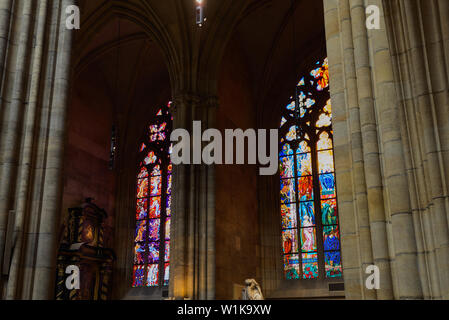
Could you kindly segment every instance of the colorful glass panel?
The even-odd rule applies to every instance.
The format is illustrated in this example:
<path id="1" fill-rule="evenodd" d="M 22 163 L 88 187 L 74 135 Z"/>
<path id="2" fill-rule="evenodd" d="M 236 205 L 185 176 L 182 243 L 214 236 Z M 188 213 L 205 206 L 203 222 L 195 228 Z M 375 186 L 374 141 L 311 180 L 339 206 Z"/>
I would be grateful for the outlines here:
<path id="1" fill-rule="evenodd" d="M 149 250 L 148 263 L 151 264 L 157 264 L 159 261 L 159 242 L 153 242 L 149 243 Z"/>
<path id="2" fill-rule="evenodd" d="M 281 180 L 281 203 L 288 203 L 295 202 L 296 198 L 295 187 L 294 179 L 284 179 L 286 180 Z"/>
<path id="3" fill-rule="evenodd" d="M 149 126 L 143 142 L 139 145 L 141 154 L 139 170 L 137 175 L 136 216 L 136 224 L 134 250 L 133 287 L 154 287 L 162 285 L 168 285 L 169 277 L 170 240 L 170 228 L 172 175 L 173 167 L 170 158 L 172 146 L 168 138 L 172 129 L 172 117 L 169 112 L 169 104 L 165 107 L 160 109 L 153 121 Z"/>
<path id="4" fill-rule="evenodd" d="M 283 245 L 283 250 L 285 254 L 295 253 L 298 252 L 297 243 L 298 243 L 297 238 L 297 232 L 296 228 L 291 230 L 286 230 L 282 231 Z"/>
<path id="5" fill-rule="evenodd" d="M 157 264 L 151 264 L 153 265 L 148 265 L 147 278 L 147 286 L 149 287 L 158 286 L 159 280 L 159 265 Z"/>
<path id="6" fill-rule="evenodd" d="M 302 256 L 303 277 L 303 279 L 313 279 L 318 277 L 318 257 L 317 253 L 303 253 Z"/>
<path id="7" fill-rule="evenodd" d="M 308 252 L 315 251 L 317 250 L 316 239 L 316 228 L 314 227 L 310 227 L 308 228 L 302 228 L 301 231 L 301 250 L 304 252 Z"/>
<path id="8" fill-rule="evenodd" d="M 296 206 L 295 202 L 290 204 L 282 204 L 281 207 L 282 227 L 283 229 L 287 229 L 296 228 L 297 226 L 296 210 Z"/>
<path id="9" fill-rule="evenodd" d="M 299 216 L 300 214 L 300 219 L 301 227 L 308 227 L 315 226 L 315 212 L 313 200 L 308 202 L 301 202 L 300 205 L 300 211 Z"/>
<path id="10" fill-rule="evenodd" d="M 340 277 L 342 276 L 342 272 L 341 255 L 340 251 L 335 251 L 333 252 L 325 252 L 325 265 L 326 277 L 329 278 L 335 278 Z"/>
<path id="11" fill-rule="evenodd" d="M 138 182 L 137 194 L 137 198 L 143 198 L 147 196 L 148 194 L 148 178 L 143 178 L 145 179 L 139 179 Z"/>
<path id="12" fill-rule="evenodd" d="M 294 158 L 293 156 L 290 156 L 286 157 L 282 157 L 280 163 L 281 161 L 280 172 L 281 178 L 290 178 L 294 177 L 293 169 L 294 167 Z"/>
<path id="13" fill-rule="evenodd" d="M 281 221 L 282 233 L 281 238 L 284 257 L 284 270 L 286 279 L 315 279 L 321 277 L 333 278 L 342 276 L 342 268 L 340 252 L 340 236 L 338 226 L 338 215 L 337 196 L 333 150 L 332 107 L 329 91 L 329 73 L 327 57 L 313 65 L 310 71 L 304 73 L 297 85 L 295 96 L 281 112 L 280 131 L 283 135 L 280 139 L 281 149 L 279 155 L 280 181 Z"/>
<path id="14" fill-rule="evenodd" d="M 335 178 L 334 174 L 323 174 L 318 178 L 320 179 L 321 199 L 329 199 L 334 198 L 336 197 L 335 184 Z"/>
<path id="15" fill-rule="evenodd" d="M 284 258 L 284 265 L 285 275 L 286 279 L 290 280 L 295 279 L 299 279 L 300 275 L 300 271 L 299 256 L 298 254 L 294 254 L 292 255 L 285 255 Z"/>
<path id="16" fill-rule="evenodd" d="M 311 155 L 312 154 L 309 153 L 305 154 L 298 154 L 297 157 L 297 174 L 299 177 L 304 176 L 308 176 L 312 174 L 312 160 Z"/>
<path id="17" fill-rule="evenodd" d="M 340 249 L 340 240 L 339 231 L 337 226 L 324 226 L 323 228 L 324 240 L 324 249 L 325 251 L 338 250 Z"/>
<path id="18" fill-rule="evenodd" d="M 321 201 L 322 222 L 323 225 L 334 225 L 338 224 L 337 207 L 337 201 L 336 199 L 333 199 L 329 200 Z"/>
<path id="19" fill-rule="evenodd" d="M 136 220 L 141 220 L 147 218 L 148 208 L 148 199 L 144 198 L 143 199 L 139 199 L 137 200 L 136 213 Z"/>
<path id="20" fill-rule="evenodd" d="M 145 266 L 143 265 L 135 265 L 133 269 L 133 287 L 140 287 L 145 285 Z"/>

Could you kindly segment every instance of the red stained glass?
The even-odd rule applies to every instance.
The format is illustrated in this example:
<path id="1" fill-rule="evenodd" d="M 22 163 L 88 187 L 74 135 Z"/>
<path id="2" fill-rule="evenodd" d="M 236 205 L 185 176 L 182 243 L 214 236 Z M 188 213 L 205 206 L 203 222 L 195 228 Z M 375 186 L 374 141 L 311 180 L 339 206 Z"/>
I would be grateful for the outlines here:
<path id="1" fill-rule="evenodd" d="M 161 285 L 168 285 L 169 276 L 170 240 L 170 224 L 171 204 L 171 196 L 172 180 L 171 173 L 173 169 L 170 159 L 172 145 L 166 139 L 170 133 L 173 119 L 169 112 L 167 106 L 159 110 L 154 123 L 149 126 L 145 141 L 140 144 L 140 150 L 143 159 L 140 163 L 140 170 L 137 176 L 136 215 L 136 224 L 134 250 L 133 287 L 155 287 Z M 166 188 L 162 188 L 162 183 L 167 183 Z M 164 279 L 162 284 L 159 280 L 160 276 Z M 168 170 L 161 170 L 162 165 Z M 162 195 L 162 189 L 167 190 Z M 164 215 L 162 209 L 166 210 Z"/>
<path id="2" fill-rule="evenodd" d="M 152 151 L 150 151 L 145 159 L 144 158 L 144 163 L 147 165 L 156 163 L 157 159 L 157 158 L 154 152 Z"/>
<path id="3" fill-rule="evenodd" d="M 161 197 L 154 197 L 150 198 L 150 214 L 149 218 L 153 219 L 154 218 L 158 218 L 160 217 L 161 209 Z"/>
<path id="4" fill-rule="evenodd" d="M 157 177 L 153 177 L 151 178 L 150 195 L 152 196 L 156 196 L 161 195 L 161 177 L 159 176 Z"/>
<path id="5" fill-rule="evenodd" d="M 138 183 L 137 194 L 137 198 L 142 198 L 147 197 L 148 193 L 148 179 L 146 178 L 142 179 L 140 179 Z"/>
<path id="6" fill-rule="evenodd" d="M 139 199 L 137 200 L 136 215 L 136 220 L 141 220 L 147 218 L 148 206 L 148 200 L 146 199 Z"/>
<path id="7" fill-rule="evenodd" d="M 299 251 L 298 250 L 297 230 L 293 229 L 291 230 L 286 230 L 282 231 L 283 249 L 284 253 L 287 254 L 292 253 L 296 253 Z"/>
<path id="8" fill-rule="evenodd" d="M 146 168 L 144 167 L 142 167 L 139 173 L 138 177 L 139 179 L 148 177 L 148 172 Z"/>
<path id="9" fill-rule="evenodd" d="M 313 200 L 313 181 L 312 176 L 306 176 L 298 179 L 298 190 L 299 200 L 302 201 L 306 201 Z"/>
<path id="10" fill-rule="evenodd" d="M 133 287 L 139 287 L 144 286 L 145 282 L 145 266 L 135 265 L 133 269 Z"/>
<path id="11" fill-rule="evenodd" d="M 156 176 L 160 176 L 161 174 L 161 172 L 160 165 L 156 165 L 156 167 L 155 165 L 151 173 L 152 178 L 153 177 Z"/>

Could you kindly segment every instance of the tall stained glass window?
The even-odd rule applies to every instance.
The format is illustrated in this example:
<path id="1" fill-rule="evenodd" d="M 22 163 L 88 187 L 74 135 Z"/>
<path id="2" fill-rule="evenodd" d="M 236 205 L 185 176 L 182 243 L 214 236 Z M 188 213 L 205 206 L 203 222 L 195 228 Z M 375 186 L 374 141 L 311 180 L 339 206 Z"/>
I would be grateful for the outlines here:
<path id="1" fill-rule="evenodd" d="M 296 87 L 296 93 L 287 106 L 283 109 L 280 130 L 281 135 L 280 148 L 280 186 L 282 239 L 285 279 L 314 279 L 337 278 L 342 277 L 342 267 L 340 247 L 340 235 L 338 222 L 333 146 L 333 137 L 329 85 L 328 58 L 318 61 L 311 71 L 302 77 Z"/>
<path id="2" fill-rule="evenodd" d="M 170 103 L 166 106 L 159 110 L 151 124 L 147 128 L 145 136 L 140 145 L 140 160 L 139 171 L 137 175 L 136 208 L 136 221 L 134 251 L 133 287 L 148 287 L 167 286 L 169 281 L 170 238 L 171 201 L 172 179 L 172 165 L 170 157 L 172 147 L 169 139 L 172 128 L 172 117 L 169 111 Z"/>

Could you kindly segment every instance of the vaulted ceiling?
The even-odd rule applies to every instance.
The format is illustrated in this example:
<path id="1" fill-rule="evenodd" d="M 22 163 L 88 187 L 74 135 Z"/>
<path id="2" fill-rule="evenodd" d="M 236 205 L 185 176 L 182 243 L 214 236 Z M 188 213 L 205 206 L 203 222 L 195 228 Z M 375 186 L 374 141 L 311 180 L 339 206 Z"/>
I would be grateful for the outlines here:
<path id="1" fill-rule="evenodd" d="M 222 68 L 228 67 L 222 62 L 227 50 L 238 50 L 248 69 L 254 103 L 261 110 L 268 110 L 269 117 L 270 108 L 288 97 L 304 62 L 323 51 L 324 35 L 323 6 L 321 1 L 297 0 L 206 0 L 206 23 L 201 29 L 195 25 L 194 0 L 79 0 L 83 21 L 75 37 L 74 72 L 76 83 L 89 85 L 83 89 L 85 100 L 98 100 L 101 94 L 104 102 L 111 106 L 113 117 L 128 122 L 127 117 L 132 113 L 152 115 L 147 105 L 161 105 L 179 91 L 214 93 Z"/>

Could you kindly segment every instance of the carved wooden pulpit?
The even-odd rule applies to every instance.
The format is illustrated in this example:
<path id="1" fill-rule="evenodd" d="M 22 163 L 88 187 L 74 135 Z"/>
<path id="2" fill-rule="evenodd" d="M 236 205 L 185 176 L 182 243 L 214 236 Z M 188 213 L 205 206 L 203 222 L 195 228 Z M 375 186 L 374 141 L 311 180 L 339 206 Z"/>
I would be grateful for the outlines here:
<path id="1" fill-rule="evenodd" d="M 113 249 L 103 248 L 103 223 L 107 216 L 107 213 L 94 204 L 89 197 L 80 207 L 70 208 L 67 222 L 64 228 L 64 235 L 58 252 L 57 263 L 56 290 L 56 300 L 108 300 L 110 291 L 109 288 L 111 282 L 112 266 L 115 256 Z M 79 286 L 75 284 L 79 282 Z"/>

